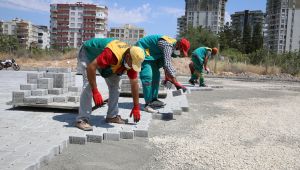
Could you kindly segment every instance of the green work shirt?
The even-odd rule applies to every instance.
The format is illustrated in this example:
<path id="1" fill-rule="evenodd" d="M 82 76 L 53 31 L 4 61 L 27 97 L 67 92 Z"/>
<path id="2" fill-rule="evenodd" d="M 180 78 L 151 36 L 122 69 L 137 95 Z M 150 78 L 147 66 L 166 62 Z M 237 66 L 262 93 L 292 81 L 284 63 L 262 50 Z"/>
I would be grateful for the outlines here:
<path id="1" fill-rule="evenodd" d="M 115 40 L 115 38 L 92 38 L 92 39 L 85 41 L 83 45 L 85 49 L 87 54 L 87 58 L 88 58 L 90 62 L 94 60 L 94 59 L 100 55 L 100 54 L 104 49 L 111 41 Z"/>
<path id="2" fill-rule="evenodd" d="M 141 47 L 145 52 L 145 56 L 146 56 L 145 60 L 155 60 L 162 59 L 164 56 L 163 51 L 158 47 L 158 43 L 159 39 L 164 39 L 164 36 L 162 35 L 151 35 L 147 36 L 138 40 L 136 44 L 136 46 Z"/>

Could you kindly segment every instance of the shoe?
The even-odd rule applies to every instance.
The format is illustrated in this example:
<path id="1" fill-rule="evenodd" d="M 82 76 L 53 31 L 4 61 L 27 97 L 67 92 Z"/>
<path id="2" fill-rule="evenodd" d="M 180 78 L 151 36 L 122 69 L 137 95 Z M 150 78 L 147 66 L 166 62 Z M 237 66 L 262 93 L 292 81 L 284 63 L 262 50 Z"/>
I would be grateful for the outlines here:
<path id="1" fill-rule="evenodd" d="M 200 84 L 199 87 L 209 87 L 205 84 Z"/>
<path id="2" fill-rule="evenodd" d="M 144 111 L 151 113 L 159 113 L 159 111 L 152 108 L 151 106 L 147 105 L 146 105 L 144 109 Z"/>
<path id="3" fill-rule="evenodd" d="M 189 82 L 191 85 L 195 86 L 195 80 L 190 79 Z"/>
<path id="4" fill-rule="evenodd" d="M 151 107 L 155 107 L 153 108 L 158 107 L 162 107 L 166 105 L 167 104 L 157 99 L 153 99 L 148 105 Z"/>
<path id="5" fill-rule="evenodd" d="M 93 129 L 93 128 L 86 119 L 82 119 L 84 120 L 78 120 L 75 125 L 75 127 L 76 127 L 84 131 L 92 131 Z"/>
<path id="6" fill-rule="evenodd" d="M 126 120 L 121 118 L 121 116 L 119 115 L 115 116 L 117 117 L 110 118 L 106 118 L 106 123 L 112 123 L 121 124 L 125 124 L 126 122 Z"/>

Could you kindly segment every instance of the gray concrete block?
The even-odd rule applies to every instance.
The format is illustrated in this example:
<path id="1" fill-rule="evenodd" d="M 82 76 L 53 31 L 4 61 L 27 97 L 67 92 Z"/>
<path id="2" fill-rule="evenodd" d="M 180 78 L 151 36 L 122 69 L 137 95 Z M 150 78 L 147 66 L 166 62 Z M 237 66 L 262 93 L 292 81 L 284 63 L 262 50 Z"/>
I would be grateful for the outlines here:
<path id="1" fill-rule="evenodd" d="M 183 94 L 183 92 L 180 88 L 179 90 L 173 90 L 172 92 L 172 96 L 175 96 L 173 97 L 178 96 L 179 96 Z"/>
<path id="2" fill-rule="evenodd" d="M 32 84 L 37 84 L 37 79 L 27 79 L 27 83 Z"/>
<path id="3" fill-rule="evenodd" d="M 69 136 L 69 144 L 76 144 L 85 145 L 87 141 L 87 137 L 85 136 Z"/>
<path id="4" fill-rule="evenodd" d="M 79 96 L 68 96 L 68 101 L 71 102 L 78 102 L 79 100 Z"/>
<path id="5" fill-rule="evenodd" d="M 173 118 L 173 113 L 171 112 L 168 112 L 164 113 L 156 113 L 152 115 L 153 120 L 154 119 L 163 120 L 172 120 Z"/>
<path id="6" fill-rule="evenodd" d="M 31 93 L 29 90 L 25 90 L 21 91 L 21 90 L 19 91 L 13 91 L 12 94 L 12 102 L 15 103 L 22 103 L 24 102 L 24 98 L 27 97 L 28 97 L 32 94 Z"/>
<path id="7" fill-rule="evenodd" d="M 133 130 L 128 128 L 123 128 L 125 129 L 120 130 L 120 138 L 123 139 L 133 139 L 134 137 L 134 131 Z"/>
<path id="8" fill-rule="evenodd" d="M 24 98 L 24 104 L 36 104 L 37 100 L 36 97 L 32 96 L 30 97 L 28 97 Z"/>
<path id="9" fill-rule="evenodd" d="M 61 88 L 52 88 L 54 89 L 49 89 L 48 92 L 48 94 L 59 95 L 63 93 L 63 89 Z"/>
<path id="10" fill-rule="evenodd" d="M 48 89 L 38 89 L 36 90 L 32 90 L 31 93 L 32 96 L 41 96 L 48 95 Z"/>
<path id="11" fill-rule="evenodd" d="M 20 86 L 20 90 L 36 90 L 37 88 L 37 84 L 21 84 Z"/>
<path id="12" fill-rule="evenodd" d="M 44 96 L 40 97 L 36 97 L 36 103 L 39 104 L 48 104 L 53 102 L 53 97 L 51 96 Z"/>
<path id="13" fill-rule="evenodd" d="M 54 79 L 56 73 L 51 72 L 48 72 L 44 73 L 44 75 L 45 78 L 50 78 Z"/>
<path id="14" fill-rule="evenodd" d="M 189 88 L 191 92 L 194 91 L 211 91 L 214 89 L 210 87 L 191 87 Z"/>
<path id="15" fill-rule="evenodd" d="M 36 72 L 38 73 L 27 73 L 27 80 L 30 79 L 37 79 L 42 78 L 44 74 L 42 73 Z"/>
<path id="16" fill-rule="evenodd" d="M 81 88 L 74 86 L 76 87 L 68 87 L 68 91 L 71 92 L 79 92 Z"/>
<path id="17" fill-rule="evenodd" d="M 53 102 L 56 102 L 63 103 L 68 101 L 68 97 L 66 96 L 54 96 L 53 98 Z"/>
<path id="18" fill-rule="evenodd" d="M 53 85 L 53 78 L 39 78 L 38 80 L 38 84 L 51 84 L 52 83 Z"/>
<path id="19" fill-rule="evenodd" d="M 221 85 L 212 85 L 209 87 L 214 88 L 223 88 L 223 86 Z"/>
<path id="20" fill-rule="evenodd" d="M 92 133 L 94 134 L 89 134 L 85 135 L 87 136 L 87 142 L 100 143 L 104 142 L 103 141 L 103 134 L 98 133 L 100 134 Z"/>
<path id="21" fill-rule="evenodd" d="M 183 112 L 189 112 L 189 105 L 186 95 L 182 95 L 177 97 L 179 99 L 176 101 L 180 101 L 180 103 L 179 104 Z"/>
<path id="22" fill-rule="evenodd" d="M 146 126 L 142 126 L 138 125 L 134 130 L 134 136 L 137 137 L 148 137 L 148 127 Z"/>
<path id="23" fill-rule="evenodd" d="M 103 138 L 104 140 L 113 141 L 119 141 L 120 139 L 120 135 L 119 131 L 115 130 L 108 130 L 108 131 L 103 133 Z"/>
<path id="24" fill-rule="evenodd" d="M 60 154 L 66 149 L 68 144 L 68 140 L 65 140 L 61 142 L 59 146 L 59 154 Z"/>

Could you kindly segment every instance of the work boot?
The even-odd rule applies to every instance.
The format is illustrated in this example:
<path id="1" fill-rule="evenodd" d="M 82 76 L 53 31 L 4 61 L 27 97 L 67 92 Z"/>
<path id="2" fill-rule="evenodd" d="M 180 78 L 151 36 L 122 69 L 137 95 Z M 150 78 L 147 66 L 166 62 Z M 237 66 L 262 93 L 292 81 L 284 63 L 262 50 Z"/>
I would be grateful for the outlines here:
<path id="1" fill-rule="evenodd" d="M 195 86 L 195 80 L 191 79 L 190 78 L 189 83 L 194 86 Z"/>
<path id="2" fill-rule="evenodd" d="M 151 107 L 155 107 L 153 108 L 158 107 L 162 107 L 166 105 L 167 104 L 157 99 L 153 99 L 148 105 Z"/>
<path id="3" fill-rule="evenodd" d="M 154 109 L 150 106 L 147 104 L 146 103 L 144 110 L 145 111 L 151 113 L 159 113 L 159 111 Z"/>
<path id="4" fill-rule="evenodd" d="M 92 131 L 93 129 L 93 127 L 89 124 L 88 120 L 84 119 L 82 120 L 78 120 L 75 125 L 75 127 L 76 127 L 84 131 Z"/>
<path id="5" fill-rule="evenodd" d="M 121 118 L 121 116 L 119 115 L 116 116 L 112 118 L 108 118 L 107 116 L 106 121 L 106 123 L 112 123 L 121 124 L 125 124 L 126 122 L 126 120 Z"/>
<path id="6" fill-rule="evenodd" d="M 203 83 L 204 84 L 200 84 L 199 87 L 209 87 L 207 85 Z"/>

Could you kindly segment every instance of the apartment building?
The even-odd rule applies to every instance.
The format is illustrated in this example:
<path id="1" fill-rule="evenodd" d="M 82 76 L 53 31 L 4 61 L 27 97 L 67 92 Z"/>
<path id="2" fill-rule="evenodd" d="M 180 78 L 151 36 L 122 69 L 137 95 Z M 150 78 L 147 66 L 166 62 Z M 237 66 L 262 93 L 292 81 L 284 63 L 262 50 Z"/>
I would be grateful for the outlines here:
<path id="1" fill-rule="evenodd" d="M 111 37 L 116 38 L 122 41 L 126 42 L 131 45 L 134 45 L 138 39 L 143 38 L 146 34 L 144 28 L 140 28 L 133 25 L 127 24 L 123 25 L 125 26 L 119 27 L 114 27 L 110 28 L 110 30 L 108 34 L 108 37 Z"/>
<path id="2" fill-rule="evenodd" d="M 2 34 L 7 35 L 16 35 L 18 39 L 19 42 L 19 46 L 23 48 L 37 47 L 38 41 L 38 30 L 39 30 L 38 26 L 34 25 L 29 21 L 26 21 L 22 19 L 16 18 L 10 21 L 2 21 L 1 26 L 2 24 Z"/>
<path id="3" fill-rule="evenodd" d="M 265 44 L 267 48 L 274 52 L 279 53 L 299 51 L 300 47 L 300 0 L 267 0 L 267 5 L 266 10 L 267 16 L 266 20 L 267 28 L 267 35 L 265 38 Z"/>
<path id="4" fill-rule="evenodd" d="M 237 29 L 241 31 L 242 34 L 244 32 L 244 28 L 248 25 L 250 26 L 251 32 L 252 33 L 255 26 L 259 24 L 260 25 L 262 26 L 262 29 L 264 25 L 264 19 L 265 15 L 261 10 L 257 10 L 253 11 L 245 10 L 246 11 L 235 12 L 235 13 L 231 15 L 231 24 L 233 29 Z M 263 28 L 262 30 L 263 32 Z"/>
<path id="5" fill-rule="evenodd" d="M 50 40 L 51 46 L 61 49 L 70 47 L 75 48 L 79 47 L 83 42 L 87 40 L 95 37 L 100 38 L 106 37 L 107 33 L 107 26 L 108 8 L 105 6 L 96 5 L 92 4 L 86 4 L 78 2 L 74 4 L 50 4 Z"/>
<path id="6" fill-rule="evenodd" d="M 37 46 L 42 49 L 46 49 L 50 48 L 50 34 L 49 30 L 47 26 L 40 26 L 42 25 L 36 27 L 38 27 L 38 42 Z"/>
<path id="7" fill-rule="evenodd" d="M 202 28 L 205 28 L 217 34 L 218 33 L 223 29 L 225 18 L 225 8 L 227 1 L 228 0 L 185 0 L 185 15 L 180 17 L 177 21 L 178 29 L 178 33 L 184 32 L 189 26 L 196 27 L 202 26 Z"/>

